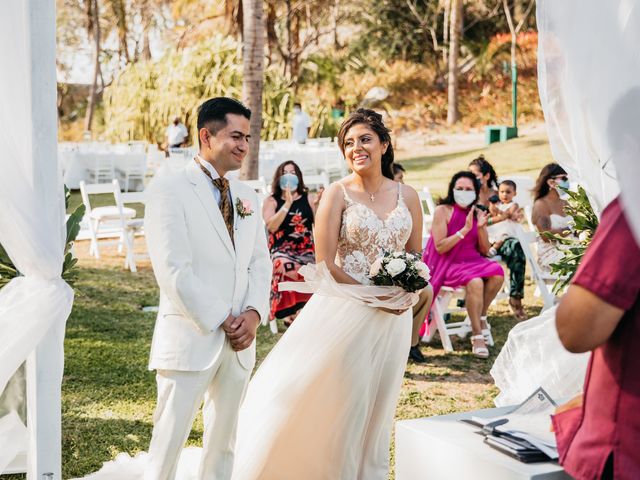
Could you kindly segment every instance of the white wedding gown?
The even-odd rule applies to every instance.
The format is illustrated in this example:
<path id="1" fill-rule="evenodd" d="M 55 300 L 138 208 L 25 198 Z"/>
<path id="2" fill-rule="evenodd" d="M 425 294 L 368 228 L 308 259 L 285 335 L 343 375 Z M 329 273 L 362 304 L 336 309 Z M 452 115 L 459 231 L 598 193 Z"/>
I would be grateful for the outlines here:
<path id="1" fill-rule="evenodd" d="M 375 480 L 388 478 L 389 445 L 396 405 L 402 382 L 410 343 L 412 318 L 410 309 L 399 315 L 389 314 L 348 297 L 349 287 L 342 287 L 342 296 L 314 295 L 259 368 L 251 382 L 240 412 L 233 480 Z M 403 251 L 412 229 L 412 219 L 399 190 L 397 206 L 383 221 L 367 206 L 353 201 L 345 194 L 346 203 L 338 245 L 338 261 L 346 272 L 361 283 L 367 284 L 370 265 L 384 251 Z M 105 463 L 101 470 L 85 478 L 89 480 L 141 480 L 149 455 L 142 453 L 133 458 L 121 453 L 115 460 Z M 181 480 L 196 480 L 201 449 L 187 448 L 182 452 L 176 479 Z"/>
<path id="2" fill-rule="evenodd" d="M 398 316 L 372 308 L 352 299 L 315 294 L 311 299 L 256 373 L 250 384 L 240 414 L 233 480 L 325 480 L 386 479 L 388 474 L 389 444 L 396 404 L 405 370 L 411 335 L 411 309 Z M 366 285 L 370 265 L 384 251 L 403 251 L 412 227 L 411 216 L 400 194 L 397 206 L 383 222 L 369 207 L 351 200 L 345 192 L 346 208 L 343 215 L 338 247 L 338 262 L 349 275 Z"/>
<path id="3" fill-rule="evenodd" d="M 590 353 L 574 354 L 567 351 L 559 339 L 555 323 L 556 306 L 543 312 L 539 316 L 517 324 L 509 333 L 507 341 L 496 359 L 490 372 L 500 393 L 494 401 L 497 407 L 519 404 L 529 397 L 539 387 L 543 387 L 553 399 L 560 402 L 570 399 L 582 391 Z"/>

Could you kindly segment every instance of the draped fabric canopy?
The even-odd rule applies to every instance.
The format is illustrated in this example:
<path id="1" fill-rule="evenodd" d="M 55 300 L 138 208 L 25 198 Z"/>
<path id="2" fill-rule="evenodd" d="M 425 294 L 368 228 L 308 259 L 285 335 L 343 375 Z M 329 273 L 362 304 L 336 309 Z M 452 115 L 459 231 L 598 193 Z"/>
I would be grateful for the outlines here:
<path id="1" fill-rule="evenodd" d="M 539 33 L 538 61 L 539 91 L 552 151 L 554 158 L 585 187 L 598 214 L 621 190 L 625 213 L 634 228 L 636 239 L 640 243 L 640 141 L 640 3 L 636 0 L 537 0 L 537 22 Z"/>
<path id="2" fill-rule="evenodd" d="M 31 0 L 6 0 L 0 20 L 0 44 L 7 46 L 0 54 L 2 68 L 0 77 L 0 241 L 21 274 L 0 291 L 0 392 L 18 368 L 36 348 L 44 338 L 59 330 L 69 315 L 73 300 L 73 291 L 61 278 L 65 239 L 63 186 L 57 167 L 57 128 L 55 62 L 55 5 L 54 1 L 38 2 Z M 21 437 L 25 437 L 27 430 L 14 412 L 0 418 L 0 473 L 13 458 Z M 41 386 L 52 383 L 60 388 L 62 343 L 58 342 L 57 348 L 49 356 L 51 363 L 36 365 L 32 373 L 39 378 L 33 385 L 38 395 L 48 394 Z M 28 412 L 31 431 L 50 432 L 52 438 L 42 440 L 53 443 L 52 452 L 59 452 L 59 407 L 56 418 L 40 418 L 35 411 Z M 30 451 L 30 457 L 39 463 L 44 452 Z M 39 401 L 60 405 L 54 396 Z M 59 478 L 59 466 L 52 465 L 50 470 Z"/>

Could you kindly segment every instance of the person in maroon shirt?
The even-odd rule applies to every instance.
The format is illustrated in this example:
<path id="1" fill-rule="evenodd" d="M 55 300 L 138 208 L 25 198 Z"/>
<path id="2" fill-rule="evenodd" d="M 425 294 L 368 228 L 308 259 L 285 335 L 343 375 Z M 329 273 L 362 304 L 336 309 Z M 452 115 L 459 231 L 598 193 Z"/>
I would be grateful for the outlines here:
<path id="1" fill-rule="evenodd" d="M 572 408 L 560 408 L 553 418 L 561 464 L 569 474 L 578 479 L 640 479 L 640 250 L 625 218 L 620 202 L 616 198 L 604 211 L 597 231 L 566 294 L 562 298 L 556 314 L 556 323 L 560 339 L 567 350 L 575 353 L 593 351 L 587 371 L 582 399 L 570 401 Z"/>

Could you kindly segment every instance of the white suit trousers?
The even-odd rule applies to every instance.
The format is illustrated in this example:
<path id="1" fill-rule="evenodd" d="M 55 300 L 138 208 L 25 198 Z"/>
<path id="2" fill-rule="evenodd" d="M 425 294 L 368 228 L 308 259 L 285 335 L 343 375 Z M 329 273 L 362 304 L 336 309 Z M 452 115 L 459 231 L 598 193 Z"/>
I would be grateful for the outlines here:
<path id="1" fill-rule="evenodd" d="M 212 367 L 206 370 L 193 372 L 189 371 L 158 370 L 156 375 L 158 395 L 154 421 L 153 433 L 149 450 L 150 458 L 145 474 L 145 480 L 174 480 L 180 455 L 191 430 L 193 421 L 204 398 L 203 414 L 204 424 L 203 449 L 198 478 L 202 480 L 227 480 L 231 478 L 239 408 L 247 387 L 251 371 L 243 368 L 238 359 L 236 352 L 232 350 L 229 341 L 225 338 L 225 343 L 219 357 Z"/>

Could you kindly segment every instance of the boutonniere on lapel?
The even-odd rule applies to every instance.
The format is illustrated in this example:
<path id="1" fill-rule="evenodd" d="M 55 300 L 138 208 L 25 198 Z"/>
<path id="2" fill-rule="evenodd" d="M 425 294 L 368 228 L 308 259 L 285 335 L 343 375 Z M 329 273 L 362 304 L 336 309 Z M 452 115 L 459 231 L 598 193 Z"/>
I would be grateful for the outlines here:
<path id="1" fill-rule="evenodd" d="M 239 217 L 243 219 L 252 215 L 254 213 L 250 200 L 237 198 L 235 203 L 236 211 Z"/>

